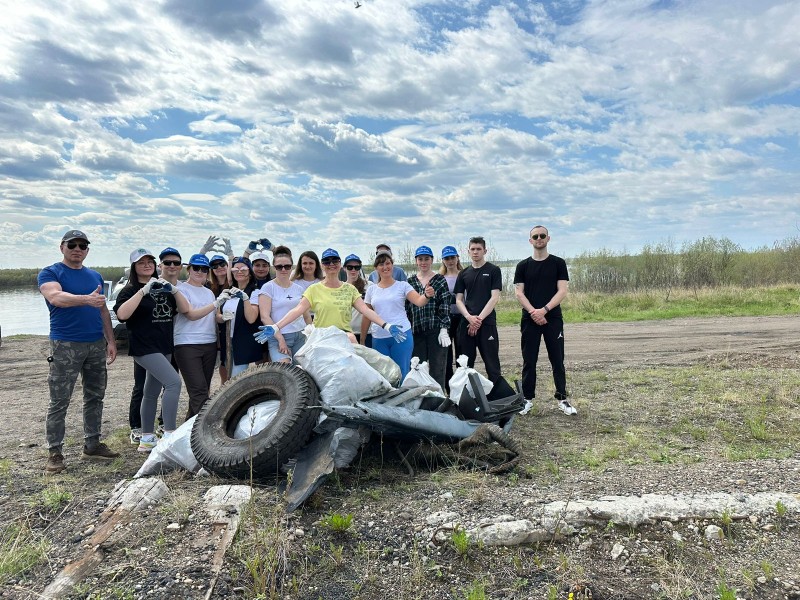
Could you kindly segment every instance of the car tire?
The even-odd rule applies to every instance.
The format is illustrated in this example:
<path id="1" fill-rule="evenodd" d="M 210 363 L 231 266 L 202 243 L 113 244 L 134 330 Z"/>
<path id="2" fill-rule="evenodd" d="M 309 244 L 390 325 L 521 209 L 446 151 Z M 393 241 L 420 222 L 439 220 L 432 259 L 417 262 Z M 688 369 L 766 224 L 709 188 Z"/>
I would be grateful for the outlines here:
<path id="1" fill-rule="evenodd" d="M 201 409 L 192 428 L 191 448 L 198 462 L 208 471 L 217 475 L 242 479 L 267 477 L 277 474 L 283 465 L 306 445 L 316 425 L 320 411 L 319 390 L 309 375 L 298 367 L 283 363 L 267 363 L 247 370 L 227 382 Z M 232 437 L 237 424 L 249 407 L 268 400 L 279 400 L 281 404 L 274 418 L 264 430 L 247 439 L 236 439 Z"/>

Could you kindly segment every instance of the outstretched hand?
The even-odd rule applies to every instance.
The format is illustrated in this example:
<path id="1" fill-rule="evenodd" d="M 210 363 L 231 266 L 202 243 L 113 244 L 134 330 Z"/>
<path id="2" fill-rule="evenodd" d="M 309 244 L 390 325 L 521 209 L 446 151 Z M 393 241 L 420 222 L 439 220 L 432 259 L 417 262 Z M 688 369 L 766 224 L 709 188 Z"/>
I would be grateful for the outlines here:
<path id="1" fill-rule="evenodd" d="M 261 344 L 265 343 L 270 339 L 274 338 L 276 333 L 279 329 L 274 325 L 263 325 L 258 327 L 259 331 L 253 334 L 254 339 Z"/>

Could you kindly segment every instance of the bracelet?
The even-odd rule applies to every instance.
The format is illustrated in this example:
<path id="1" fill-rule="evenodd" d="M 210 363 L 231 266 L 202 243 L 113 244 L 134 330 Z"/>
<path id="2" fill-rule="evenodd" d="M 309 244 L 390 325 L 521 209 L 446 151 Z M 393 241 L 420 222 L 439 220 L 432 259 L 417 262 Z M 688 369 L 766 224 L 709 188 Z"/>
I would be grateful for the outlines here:
<path id="1" fill-rule="evenodd" d="M 550 309 L 548 305 L 546 305 L 543 307 L 546 313 L 550 311 Z"/>
<path id="2" fill-rule="evenodd" d="M 383 325 L 380 326 L 381 329 L 385 329 L 385 327 L 387 324 L 387 322 L 384 322 Z"/>

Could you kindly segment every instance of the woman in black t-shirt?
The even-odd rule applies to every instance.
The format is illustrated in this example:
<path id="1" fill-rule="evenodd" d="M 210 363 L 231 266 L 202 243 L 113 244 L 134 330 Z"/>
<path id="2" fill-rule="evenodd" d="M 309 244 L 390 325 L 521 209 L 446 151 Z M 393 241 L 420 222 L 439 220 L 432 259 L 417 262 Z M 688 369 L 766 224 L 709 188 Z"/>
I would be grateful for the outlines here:
<path id="1" fill-rule="evenodd" d="M 165 436 L 176 428 L 177 409 L 181 386 L 181 379 L 170 363 L 173 350 L 173 318 L 177 312 L 188 312 L 189 304 L 182 295 L 177 293 L 177 288 L 164 279 L 156 279 L 155 256 L 141 247 L 130 254 L 131 276 L 128 283 L 119 293 L 114 309 L 118 319 L 126 324 L 129 334 L 129 355 L 147 371 L 141 407 L 142 435 L 138 449 L 142 453 L 149 453 L 157 443 L 154 426 L 158 396 L 163 388 L 162 408 Z"/>

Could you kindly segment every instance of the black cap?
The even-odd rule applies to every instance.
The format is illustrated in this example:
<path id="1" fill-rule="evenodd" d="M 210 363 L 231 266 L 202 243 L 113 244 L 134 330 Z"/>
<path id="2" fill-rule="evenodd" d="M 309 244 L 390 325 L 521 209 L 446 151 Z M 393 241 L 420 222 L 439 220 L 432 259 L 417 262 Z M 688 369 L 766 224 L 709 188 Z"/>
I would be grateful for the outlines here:
<path id="1" fill-rule="evenodd" d="M 79 230 L 68 230 L 63 236 L 61 242 L 66 242 L 71 241 L 77 239 L 82 239 L 89 243 L 90 243 L 86 234 Z"/>

